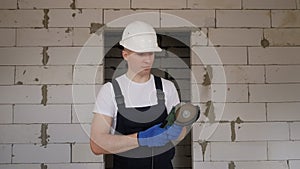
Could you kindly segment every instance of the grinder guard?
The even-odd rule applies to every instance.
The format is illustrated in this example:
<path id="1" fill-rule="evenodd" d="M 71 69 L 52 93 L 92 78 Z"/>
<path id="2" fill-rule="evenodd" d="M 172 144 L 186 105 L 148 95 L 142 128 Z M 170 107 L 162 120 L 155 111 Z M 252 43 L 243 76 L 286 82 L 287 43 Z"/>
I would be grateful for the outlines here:
<path id="1" fill-rule="evenodd" d="M 172 109 L 168 116 L 165 120 L 160 127 L 163 128 L 167 126 L 171 126 L 174 123 L 181 126 L 188 126 L 192 124 L 197 121 L 197 120 L 200 116 L 200 108 L 197 106 L 195 106 L 190 103 L 180 103 L 173 107 Z"/>

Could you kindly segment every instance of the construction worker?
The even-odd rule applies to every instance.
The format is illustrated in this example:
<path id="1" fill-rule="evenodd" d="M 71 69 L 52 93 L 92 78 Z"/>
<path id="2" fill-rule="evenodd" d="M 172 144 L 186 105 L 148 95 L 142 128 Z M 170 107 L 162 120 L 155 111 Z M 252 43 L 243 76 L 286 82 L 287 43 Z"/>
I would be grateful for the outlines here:
<path id="1" fill-rule="evenodd" d="M 153 27 L 146 23 L 139 21 L 135 21 L 126 26 L 123 32 L 122 38 L 119 44 L 125 48 L 122 51 L 122 55 L 128 66 L 127 72 L 109 82 L 104 84 L 98 93 L 94 109 L 94 115 L 91 127 L 90 143 L 91 149 L 94 154 L 113 154 L 113 169 L 173 169 L 171 160 L 173 159 L 175 152 L 175 148 L 171 141 L 183 139 L 186 131 L 184 127 L 174 124 L 171 126 L 164 128 L 160 126 L 172 108 L 180 102 L 177 91 L 174 85 L 171 81 L 155 76 L 151 74 L 151 69 L 155 56 L 154 52 L 159 52 L 163 50 L 158 46 L 156 33 Z"/>

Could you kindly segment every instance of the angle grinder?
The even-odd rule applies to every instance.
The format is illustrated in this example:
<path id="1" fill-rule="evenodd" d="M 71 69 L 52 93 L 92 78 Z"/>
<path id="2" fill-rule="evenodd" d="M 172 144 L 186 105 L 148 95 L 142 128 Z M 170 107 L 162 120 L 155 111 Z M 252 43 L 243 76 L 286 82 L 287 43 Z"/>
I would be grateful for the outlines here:
<path id="1" fill-rule="evenodd" d="M 163 128 L 167 127 L 165 126 L 170 126 L 174 124 L 176 124 L 182 126 L 188 126 L 192 124 L 197 121 L 197 120 L 200 116 L 200 108 L 197 106 L 195 106 L 190 103 L 180 103 L 175 106 L 174 106 L 165 120 L 161 125 L 160 127 Z"/>

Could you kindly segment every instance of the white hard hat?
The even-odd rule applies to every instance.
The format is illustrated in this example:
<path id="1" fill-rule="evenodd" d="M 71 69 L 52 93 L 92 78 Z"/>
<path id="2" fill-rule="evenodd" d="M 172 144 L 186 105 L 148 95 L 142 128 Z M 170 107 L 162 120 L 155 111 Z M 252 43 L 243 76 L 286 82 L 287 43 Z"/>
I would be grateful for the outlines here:
<path id="1" fill-rule="evenodd" d="M 138 53 L 149 52 L 159 52 L 163 50 L 158 46 L 156 33 L 153 27 L 150 25 L 146 23 L 139 21 L 135 21 L 126 26 L 126 27 L 123 32 L 122 36 L 122 40 L 118 43 L 123 46 L 123 47 Z"/>

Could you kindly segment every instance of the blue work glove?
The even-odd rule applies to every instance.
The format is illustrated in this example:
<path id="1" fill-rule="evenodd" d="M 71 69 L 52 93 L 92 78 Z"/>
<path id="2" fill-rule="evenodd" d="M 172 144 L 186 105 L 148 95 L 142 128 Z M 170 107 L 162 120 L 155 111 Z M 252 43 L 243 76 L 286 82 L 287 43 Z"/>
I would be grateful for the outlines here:
<path id="1" fill-rule="evenodd" d="M 167 127 L 167 131 L 166 131 L 168 139 L 170 140 L 174 140 L 178 139 L 178 138 L 180 135 L 182 131 L 183 127 L 176 124 L 174 124 L 172 125 Z"/>
<path id="2" fill-rule="evenodd" d="M 160 127 L 161 124 L 157 124 L 148 129 L 144 131 L 138 132 L 138 136 L 137 134 L 139 144 L 140 146 L 157 147 L 166 145 L 170 140 L 169 140 L 167 135 L 166 133 L 167 129 L 163 128 Z"/>

